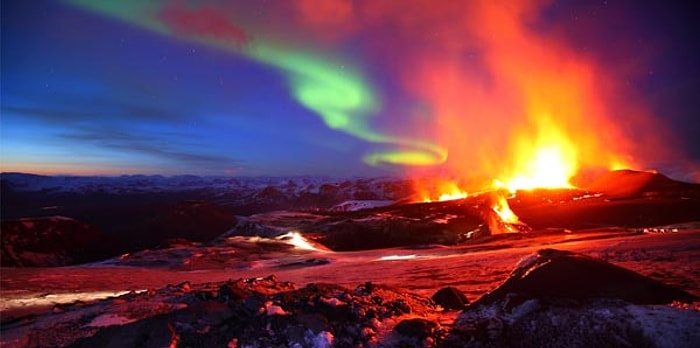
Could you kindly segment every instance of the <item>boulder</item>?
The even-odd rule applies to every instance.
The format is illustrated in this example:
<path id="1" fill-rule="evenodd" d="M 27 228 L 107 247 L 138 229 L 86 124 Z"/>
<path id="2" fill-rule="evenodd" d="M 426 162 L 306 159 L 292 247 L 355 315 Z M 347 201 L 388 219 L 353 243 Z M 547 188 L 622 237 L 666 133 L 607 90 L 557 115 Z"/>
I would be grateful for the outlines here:
<path id="1" fill-rule="evenodd" d="M 437 291 L 431 298 L 434 302 L 442 307 L 447 310 L 461 310 L 465 308 L 469 303 L 467 297 L 458 289 L 453 287 L 447 286 L 449 287 L 444 287 Z"/>
<path id="2" fill-rule="evenodd" d="M 472 306 L 488 305 L 505 299 L 508 294 L 515 294 L 530 299 L 538 299 L 542 301 L 575 301 L 579 302 L 595 299 L 617 299 L 636 304 L 668 304 L 674 301 L 689 302 L 696 301 L 697 297 L 681 290 L 618 266 L 580 254 L 552 249 L 542 249 L 535 254 L 522 260 L 506 281 L 501 286 L 478 299 Z"/>

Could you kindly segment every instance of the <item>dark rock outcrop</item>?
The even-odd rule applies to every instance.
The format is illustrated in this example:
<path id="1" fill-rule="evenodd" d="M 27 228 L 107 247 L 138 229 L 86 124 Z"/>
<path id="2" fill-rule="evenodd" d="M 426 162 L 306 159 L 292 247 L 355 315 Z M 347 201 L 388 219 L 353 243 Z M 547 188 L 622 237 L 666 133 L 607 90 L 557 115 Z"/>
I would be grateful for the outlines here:
<path id="1" fill-rule="evenodd" d="M 273 277 L 240 279 L 234 281 L 198 284 L 187 282 L 91 303 L 80 302 L 55 308 L 53 312 L 4 324 L 3 338 L 9 346 L 47 346 L 92 347 L 129 346 L 152 347 L 174 346 L 181 347 L 278 347 L 353 347 L 357 346 L 402 347 L 498 347 L 508 346 L 529 347 L 636 347 L 660 346 L 693 347 L 700 337 L 700 316 L 695 308 L 638 304 L 626 301 L 616 291 L 594 290 L 605 298 L 586 298 L 560 285 L 563 297 L 554 296 L 547 290 L 517 284 L 524 278 L 527 283 L 530 275 L 544 269 L 554 282 L 565 279 L 560 269 L 546 270 L 546 265 L 561 259 L 580 258 L 577 254 L 545 249 L 522 263 L 513 273 L 513 278 L 460 313 L 449 330 L 439 324 L 439 313 L 431 300 L 407 291 L 367 282 L 354 289 L 327 283 L 314 283 L 301 288 Z M 590 288 L 609 289 L 610 283 L 593 283 Z M 618 275 L 624 281 L 631 281 L 626 275 Z"/>
<path id="2" fill-rule="evenodd" d="M 2 242 L 1 265 L 5 267 L 41 267 L 64 266 L 94 260 L 101 255 L 104 247 L 108 242 L 96 228 L 80 221 L 65 217 L 56 216 L 43 218 L 30 218 L 2 221 L 1 238 Z"/>
<path id="3" fill-rule="evenodd" d="M 161 242 L 167 239 L 182 238 L 199 242 L 205 242 L 215 238 L 222 234 L 234 226 L 237 221 L 235 217 L 217 205 L 213 203 L 205 201 L 181 201 L 167 208 L 159 215 L 146 223 L 145 227 L 147 234 L 150 238 L 155 238 L 154 242 Z"/>
<path id="4" fill-rule="evenodd" d="M 469 303 L 467 298 L 460 290 L 450 286 L 439 289 L 431 298 L 434 302 L 442 307 L 447 310 L 461 310 L 465 308 Z"/>
<path id="5" fill-rule="evenodd" d="M 695 296 L 631 271 L 582 255 L 566 251 L 543 249 L 522 261 L 503 284 L 470 305 L 459 315 L 445 341 L 447 346 L 499 347 L 504 346 L 533 347 L 640 347 L 666 346 L 683 347 L 692 347 L 700 337 L 700 316 L 695 309 L 687 310 L 678 305 L 668 306 L 658 305 L 699 300 Z"/>
<path id="6" fill-rule="evenodd" d="M 534 255 L 522 260 L 506 281 L 502 285 L 474 302 L 471 306 L 481 306 L 504 300 L 508 294 L 516 294 L 527 299 L 537 299 L 541 301 L 574 301 L 579 302 L 595 299 L 616 299 L 636 304 L 666 304 L 675 301 L 690 302 L 698 299 L 693 295 L 629 270 L 584 255 L 553 249 L 541 249 Z"/>
<path id="7" fill-rule="evenodd" d="M 107 312 L 98 317 L 109 318 L 116 316 L 131 318 L 129 324 L 104 327 L 76 327 L 70 336 L 50 330 L 31 331 L 29 338 L 34 342 L 53 342 L 64 346 L 79 347 L 110 346 L 112 341 L 129 346 L 158 347 L 172 345 L 181 347 L 200 346 L 213 347 L 230 346 L 273 347 L 280 346 L 289 347 L 372 346 L 378 343 L 377 335 L 386 322 L 392 323 L 398 318 L 410 313 L 412 307 L 421 312 L 435 310 L 429 300 L 381 286 L 360 286 L 354 290 L 331 284 L 311 284 L 300 289 L 291 283 L 280 281 L 272 277 L 247 279 L 218 283 L 192 285 L 188 283 L 140 294 L 135 294 L 93 305 L 93 312 Z M 411 319 L 398 325 L 396 331 L 402 339 L 430 341 L 439 333 L 437 324 L 423 319 Z M 153 313 L 141 310 L 136 313 L 111 312 L 111 303 L 142 303 L 142 307 L 153 307 Z M 80 307 L 68 307 L 53 317 L 50 326 L 64 317 L 73 320 L 79 316 Z M 158 303 L 167 302 L 167 306 Z"/>
<path id="8" fill-rule="evenodd" d="M 394 327 L 393 334 L 394 335 L 393 339 L 392 346 L 429 347 L 435 346 L 441 338 L 441 327 L 436 323 L 426 319 L 418 318 L 402 320 Z"/>
<path id="9" fill-rule="evenodd" d="M 687 183 L 673 180 L 662 174 L 655 172 L 651 172 L 627 170 L 617 170 L 606 173 L 584 187 L 589 191 L 602 193 L 609 197 L 614 197 L 619 198 L 626 197 L 649 196 L 659 196 L 683 193 L 688 193 L 695 192 L 695 196 L 700 190 L 700 184 Z"/>

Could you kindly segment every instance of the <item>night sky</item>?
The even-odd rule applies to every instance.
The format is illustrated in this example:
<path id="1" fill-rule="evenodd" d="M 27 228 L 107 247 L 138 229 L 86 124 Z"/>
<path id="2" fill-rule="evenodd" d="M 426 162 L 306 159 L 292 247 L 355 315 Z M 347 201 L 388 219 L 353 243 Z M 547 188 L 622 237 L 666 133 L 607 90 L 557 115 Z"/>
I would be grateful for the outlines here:
<path id="1" fill-rule="evenodd" d="M 622 153 L 641 169 L 688 170 L 686 178 L 696 178 L 692 166 L 700 162 L 700 27 L 700 11 L 687 5 L 668 5 L 661 1 L 523 1 L 494 7 L 493 1 L 139 1 L 16 1 L 2 1 L 1 82 L 1 170 L 49 174 L 107 175 L 131 174 L 292 175 L 370 176 L 409 173 L 417 168 L 490 172 L 506 153 L 516 125 L 521 133 L 528 129 L 528 109 L 549 98 L 562 103 L 545 107 L 562 129 L 579 130 L 596 141 L 572 142 Z"/>

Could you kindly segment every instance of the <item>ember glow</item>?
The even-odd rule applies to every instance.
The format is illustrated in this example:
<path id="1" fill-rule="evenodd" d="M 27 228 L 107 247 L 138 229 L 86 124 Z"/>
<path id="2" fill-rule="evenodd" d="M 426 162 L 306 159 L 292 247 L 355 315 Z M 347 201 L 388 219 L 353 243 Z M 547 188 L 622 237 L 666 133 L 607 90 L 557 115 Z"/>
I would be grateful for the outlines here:
<path id="1" fill-rule="evenodd" d="M 497 195 L 492 209 L 500 218 L 500 220 L 506 223 L 511 224 L 517 223 L 520 220 L 510 208 L 507 201 L 505 195 Z"/>
<path id="2" fill-rule="evenodd" d="M 77 301 L 88 301 L 99 300 L 111 297 L 118 297 L 127 294 L 132 293 L 136 294 L 146 292 L 148 289 L 140 289 L 138 290 L 108 291 L 70 292 L 72 293 L 38 293 L 40 294 L 22 292 L 16 296 L 9 296 L 0 300 L 0 310 L 5 311 L 20 308 L 27 308 L 37 306 L 50 306 L 60 304 L 65 304 L 74 303 Z"/>
<path id="3" fill-rule="evenodd" d="M 444 193 L 439 196 L 438 201 L 446 201 L 451 200 L 462 199 L 467 198 L 468 194 L 464 192 L 458 191 L 459 192 L 448 193 Z"/>
<path id="4" fill-rule="evenodd" d="M 276 237 L 277 240 L 283 241 L 293 246 L 298 249 L 312 251 L 327 252 L 328 250 L 320 247 L 314 243 L 311 242 L 302 236 L 302 234 L 296 231 L 291 231 L 287 233 Z"/>
<path id="5" fill-rule="evenodd" d="M 414 254 L 410 254 L 412 255 L 391 255 L 383 256 L 379 258 L 379 261 L 391 261 L 408 260 L 415 259 L 416 255 Z"/>
<path id="6" fill-rule="evenodd" d="M 422 201 L 428 203 L 426 202 L 441 201 L 447 201 L 461 199 L 468 197 L 468 193 L 459 188 L 459 187 L 456 183 L 449 181 L 439 181 L 437 187 L 430 189 L 422 189 L 424 192 Z"/>
<path id="7" fill-rule="evenodd" d="M 508 180 L 502 185 L 512 192 L 537 188 L 561 188 L 572 187 L 569 181 L 572 176 L 576 173 L 576 161 L 572 157 L 573 150 L 567 151 L 562 151 L 561 146 L 555 145 L 538 149 L 533 153 L 534 157 L 531 161 L 522 163 L 522 169 L 516 173 L 514 177 Z M 497 184 L 501 182 L 496 181 Z"/>

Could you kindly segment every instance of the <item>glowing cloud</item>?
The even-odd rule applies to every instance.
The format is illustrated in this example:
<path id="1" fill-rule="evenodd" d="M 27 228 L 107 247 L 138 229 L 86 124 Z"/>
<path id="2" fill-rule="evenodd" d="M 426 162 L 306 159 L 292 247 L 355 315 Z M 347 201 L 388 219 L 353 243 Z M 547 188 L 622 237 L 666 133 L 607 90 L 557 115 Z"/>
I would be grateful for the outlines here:
<path id="1" fill-rule="evenodd" d="M 376 2 L 371 11 L 378 21 L 392 22 L 394 40 L 410 42 L 409 53 L 402 56 L 403 62 L 397 69 L 397 74 L 407 91 L 430 106 L 436 120 L 432 130 L 435 137 L 450 150 L 450 158 L 442 168 L 453 176 L 476 179 L 473 189 L 481 189 L 495 178 L 511 189 L 568 186 L 571 178 L 582 170 L 609 170 L 625 163 L 639 169 L 667 155 L 669 146 L 661 141 L 664 127 L 653 121 L 642 99 L 633 97 L 634 92 L 624 86 L 618 71 L 599 64 L 594 55 L 581 53 L 562 35 L 551 29 L 547 20 L 548 1 L 475 1 L 446 2 L 430 7 L 424 2 Z"/>

